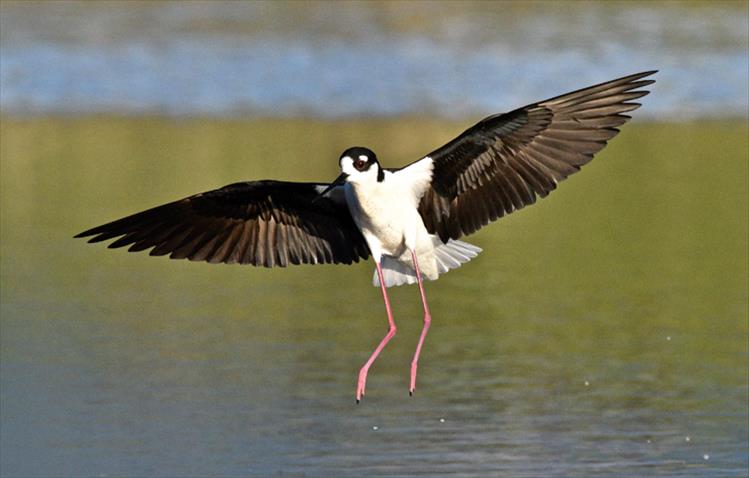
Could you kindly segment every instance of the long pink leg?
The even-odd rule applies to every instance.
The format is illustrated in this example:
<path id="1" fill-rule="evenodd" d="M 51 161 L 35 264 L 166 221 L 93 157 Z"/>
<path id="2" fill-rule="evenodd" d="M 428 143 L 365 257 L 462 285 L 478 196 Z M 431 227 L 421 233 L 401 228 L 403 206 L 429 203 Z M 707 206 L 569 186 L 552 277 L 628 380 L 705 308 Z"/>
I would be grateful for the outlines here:
<path id="1" fill-rule="evenodd" d="M 356 401 L 358 404 L 365 393 L 366 381 L 369 368 L 389 341 L 395 336 L 397 328 L 394 322 L 389 301 L 387 294 L 380 263 L 376 261 L 376 267 L 386 309 L 388 317 L 389 327 L 388 331 L 370 357 L 360 370 L 358 378 L 358 382 L 356 394 Z"/>
<path id="2" fill-rule="evenodd" d="M 423 279 L 420 272 L 416 255 L 412 250 L 412 257 L 415 269 L 424 311 L 423 327 L 421 333 L 411 365 L 409 394 L 413 395 L 416 385 L 416 379 L 419 357 L 423 343 L 431 324 L 431 316 L 427 302 L 423 286 Z"/>

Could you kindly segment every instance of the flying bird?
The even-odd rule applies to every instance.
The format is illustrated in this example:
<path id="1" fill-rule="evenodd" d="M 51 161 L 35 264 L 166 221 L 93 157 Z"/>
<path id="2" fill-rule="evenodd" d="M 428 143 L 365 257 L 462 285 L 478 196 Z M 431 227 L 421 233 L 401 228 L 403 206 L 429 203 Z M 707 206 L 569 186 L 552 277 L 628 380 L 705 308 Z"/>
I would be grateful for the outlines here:
<path id="1" fill-rule="evenodd" d="M 359 372 L 355 397 L 358 404 L 365 392 L 368 369 L 397 331 L 386 288 L 417 283 L 423 308 L 423 324 L 411 365 L 409 393 L 415 392 L 419 356 L 432 320 L 422 280 L 432 280 L 476 257 L 482 249 L 459 240 L 495 220 L 535 202 L 555 189 L 558 183 L 581 168 L 619 132 L 617 128 L 631 118 L 624 114 L 641 106 L 635 100 L 649 93 L 641 88 L 655 81 L 646 78 L 657 71 L 647 71 L 606 82 L 485 118 L 433 152 L 401 168 L 383 168 L 373 150 L 353 146 L 339 156 L 341 174 L 331 183 L 304 183 L 270 180 L 241 182 L 181 199 L 84 231 L 74 237 L 90 237 L 89 243 L 115 239 L 108 248 L 128 247 L 131 252 L 150 249 L 150 255 L 215 263 L 237 263 L 268 267 L 296 264 L 350 264 L 372 257 L 375 264 L 373 284 L 381 288 L 388 321 L 388 331 Z"/>

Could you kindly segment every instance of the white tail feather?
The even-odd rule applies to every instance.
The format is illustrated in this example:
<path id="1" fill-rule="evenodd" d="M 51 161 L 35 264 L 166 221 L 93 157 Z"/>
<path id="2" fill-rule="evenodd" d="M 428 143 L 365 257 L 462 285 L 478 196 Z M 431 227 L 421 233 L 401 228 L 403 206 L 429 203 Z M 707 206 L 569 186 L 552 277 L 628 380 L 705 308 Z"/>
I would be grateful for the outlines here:
<path id="1" fill-rule="evenodd" d="M 436 274 L 423 276 L 431 280 L 436 280 L 438 275 L 459 267 L 478 255 L 483 250 L 478 247 L 461 241 L 451 240 L 445 245 L 436 237 L 435 240 L 434 259 L 436 263 Z M 381 264 L 385 286 L 390 287 L 406 284 L 413 284 L 417 282 L 415 271 L 410 263 L 403 262 L 394 257 L 383 256 Z M 373 278 L 373 285 L 379 288 L 380 284 L 376 269 Z M 424 265 L 419 264 L 423 270 Z"/>
<path id="2" fill-rule="evenodd" d="M 416 277 L 414 269 L 408 265 L 394 258 L 386 256 L 383 256 L 381 265 L 382 269 L 383 277 L 386 287 L 398 286 L 405 284 L 412 284 L 416 283 Z M 373 285 L 379 288 L 380 284 L 376 269 L 375 269 L 373 280 Z"/>

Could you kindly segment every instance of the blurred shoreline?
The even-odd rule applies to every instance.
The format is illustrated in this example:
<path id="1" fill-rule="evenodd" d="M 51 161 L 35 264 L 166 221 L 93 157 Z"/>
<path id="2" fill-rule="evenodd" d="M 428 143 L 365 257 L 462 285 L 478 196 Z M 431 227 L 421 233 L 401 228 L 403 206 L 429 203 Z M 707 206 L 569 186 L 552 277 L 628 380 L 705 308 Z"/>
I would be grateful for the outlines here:
<path id="1" fill-rule="evenodd" d="M 0 110 L 5 114 L 75 114 L 110 113 L 179 116 L 256 116 L 355 118 L 371 116 L 432 115 L 452 119 L 486 116 L 628 74 L 654 69 L 660 70 L 640 117 L 674 120 L 708 117 L 747 117 L 749 113 L 749 20 L 746 2 L 308 2 L 64 2 L 18 3 L 2 2 L 0 21 Z"/>
<path id="2" fill-rule="evenodd" d="M 374 123 L 403 122 L 429 124 L 442 124 L 471 125 L 487 116 L 483 114 L 476 114 L 458 118 L 445 117 L 422 113 L 382 115 L 360 115 L 341 117 L 322 117 L 314 115 L 296 115 L 280 116 L 256 114 L 229 114 L 213 115 L 209 114 L 175 115 L 160 113 L 133 113 L 111 112 L 67 113 L 18 113 L 0 112 L 0 122 L 67 121 L 89 121 L 93 120 L 114 121 L 159 121 L 179 123 L 193 122 L 314 122 L 336 124 L 370 122 Z M 712 116 L 666 119 L 644 115 L 647 105 L 643 105 L 641 108 L 628 113 L 633 119 L 624 124 L 624 128 L 632 122 L 652 124 L 739 123 L 749 123 L 749 118 L 742 116 Z M 491 114 L 501 114 L 515 108 L 508 108 Z"/>

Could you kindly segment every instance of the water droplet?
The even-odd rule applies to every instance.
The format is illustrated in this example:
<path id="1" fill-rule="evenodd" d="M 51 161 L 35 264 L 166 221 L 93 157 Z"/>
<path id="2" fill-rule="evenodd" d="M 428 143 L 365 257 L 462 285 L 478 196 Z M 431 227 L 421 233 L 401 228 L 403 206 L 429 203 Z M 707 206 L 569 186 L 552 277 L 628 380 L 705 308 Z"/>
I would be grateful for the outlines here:
<path id="1" fill-rule="evenodd" d="M 685 439 L 686 442 L 690 442 L 691 440 L 690 436 L 686 436 Z"/>
<path id="2" fill-rule="evenodd" d="M 440 423 L 444 423 L 445 421 L 445 419 L 443 418 L 441 418 L 439 419 Z"/>
<path id="3" fill-rule="evenodd" d="M 585 386 L 589 386 L 590 384 L 590 382 L 586 380 L 584 383 Z"/>
<path id="4" fill-rule="evenodd" d="M 375 431 L 377 431 L 379 427 L 378 426 L 374 426 L 371 428 Z"/>
<path id="5" fill-rule="evenodd" d="M 666 336 L 666 340 L 669 341 L 671 341 L 671 336 Z"/>
<path id="6" fill-rule="evenodd" d="M 651 443 L 651 440 L 649 439 L 645 441 L 649 444 Z"/>
<path id="7" fill-rule="evenodd" d="M 704 460 L 709 460 L 710 458 L 709 454 L 704 454 L 703 457 Z"/>

